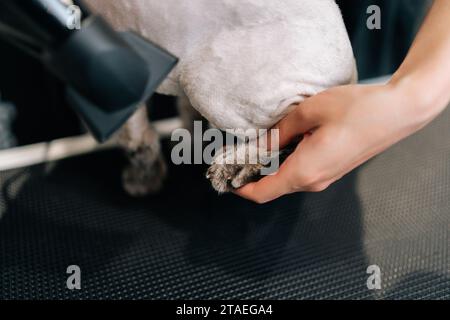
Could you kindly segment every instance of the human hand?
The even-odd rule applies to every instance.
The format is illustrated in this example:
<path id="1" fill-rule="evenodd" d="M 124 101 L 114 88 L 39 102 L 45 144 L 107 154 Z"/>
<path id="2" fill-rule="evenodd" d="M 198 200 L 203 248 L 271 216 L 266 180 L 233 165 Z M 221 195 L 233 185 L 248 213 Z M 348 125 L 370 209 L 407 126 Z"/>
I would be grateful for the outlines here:
<path id="1" fill-rule="evenodd" d="M 281 166 L 277 173 L 245 186 L 236 191 L 236 194 L 259 203 L 265 203 L 286 194 L 297 192 L 320 192 L 355 168 L 407 136 L 422 128 L 435 116 L 430 112 L 425 112 L 419 98 L 392 84 L 385 85 L 351 85 L 333 88 L 323 92 L 304 101 L 274 127 L 279 129 L 280 149 L 296 138 L 304 136 L 296 149 Z"/>
<path id="2" fill-rule="evenodd" d="M 400 140 L 422 128 L 446 108 L 450 99 L 450 33 L 446 27 L 450 16 L 450 2 L 446 0 L 435 0 L 432 7 L 407 56 L 389 84 L 368 86 L 354 85 L 332 88 L 305 101 L 277 125 L 280 130 L 280 147 L 284 146 L 295 137 L 303 135 L 304 139 L 298 145 L 295 151 L 282 165 L 275 175 L 266 177 L 255 183 L 250 184 L 236 191 L 237 195 L 262 203 L 275 199 L 285 194 L 301 191 L 321 191 L 350 171 Z"/>

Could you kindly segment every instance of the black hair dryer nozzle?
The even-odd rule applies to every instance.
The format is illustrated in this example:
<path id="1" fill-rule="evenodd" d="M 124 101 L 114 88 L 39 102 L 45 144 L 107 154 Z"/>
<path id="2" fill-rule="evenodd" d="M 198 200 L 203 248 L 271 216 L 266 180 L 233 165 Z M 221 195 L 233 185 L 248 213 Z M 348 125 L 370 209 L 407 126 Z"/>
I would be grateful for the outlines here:
<path id="1" fill-rule="evenodd" d="M 47 67 L 67 84 L 69 102 L 84 121 L 98 141 L 105 141 L 126 122 L 129 117 L 151 96 L 177 63 L 177 58 L 133 32 L 115 32 L 101 17 L 90 15 L 81 1 L 72 2 L 57 0 L 22 0 L 20 1 L 8 1 L 0 8 L 16 16 L 18 21 L 23 22 L 18 26 L 11 26 L 11 28 L 21 32 L 40 46 L 41 51 L 39 56 Z"/>

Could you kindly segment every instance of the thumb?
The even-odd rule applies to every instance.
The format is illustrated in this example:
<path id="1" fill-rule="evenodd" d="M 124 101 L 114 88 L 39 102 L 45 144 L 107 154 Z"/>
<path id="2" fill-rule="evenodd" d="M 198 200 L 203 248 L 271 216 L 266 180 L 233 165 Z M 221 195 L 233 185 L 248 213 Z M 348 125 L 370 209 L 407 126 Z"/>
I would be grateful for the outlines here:
<path id="1" fill-rule="evenodd" d="M 244 186 L 234 191 L 235 194 L 243 198 L 256 202 L 260 204 L 265 203 L 280 197 L 283 195 L 291 192 L 291 190 L 286 173 L 283 169 L 283 165 L 276 174 L 272 175 L 266 176 L 257 182 L 251 183 Z"/>
<path id="2" fill-rule="evenodd" d="M 304 134 L 309 132 L 316 128 L 320 125 L 320 115 L 314 105 L 310 101 L 312 100 L 304 100 L 306 101 L 298 105 L 284 118 L 277 124 L 272 129 L 279 129 L 279 147 L 281 148 L 285 147 L 290 144 L 293 140 Z"/>

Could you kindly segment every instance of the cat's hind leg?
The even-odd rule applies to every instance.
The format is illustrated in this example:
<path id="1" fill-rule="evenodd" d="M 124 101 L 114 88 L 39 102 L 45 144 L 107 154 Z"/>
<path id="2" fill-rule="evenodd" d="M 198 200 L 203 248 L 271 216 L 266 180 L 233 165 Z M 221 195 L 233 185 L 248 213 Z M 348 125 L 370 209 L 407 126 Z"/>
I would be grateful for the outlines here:
<path id="1" fill-rule="evenodd" d="M 116 137 L 119 146 L 124 149 L 129 160 L 129 164 L 125 169 L 122 175 L 122 179 L 124 188 L 130 195 L 138 197 L 158 192 L 162 188 L 167 172 L 167 167 L 162 155 L 159 136 L 150 123 L 146 107 L 141 107 L 128 121 L 122 129 L 118 133 Z"/>

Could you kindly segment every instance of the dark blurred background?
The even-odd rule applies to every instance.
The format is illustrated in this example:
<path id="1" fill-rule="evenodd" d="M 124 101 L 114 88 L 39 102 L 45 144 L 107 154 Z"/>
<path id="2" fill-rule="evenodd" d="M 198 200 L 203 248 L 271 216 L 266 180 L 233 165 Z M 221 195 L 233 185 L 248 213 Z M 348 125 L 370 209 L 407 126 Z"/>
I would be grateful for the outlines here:
<path id="1" fill-rule="evenodd" d="M 78 119 L 66 103 L 62 84 L 51 75 L 46 72 L 40 64 L 7 43 L 0 38 L 0 96 L 2 100 L 15 103 L 17 115 L 13 125 L 13 129 L 19 145 L 51 140 L 57 138 L 79 134 L 83 131 Z M 337 0 L 343 12 L 344 19 L 352 41 L 361 79 L 393 73 L 404 58 L 430 2 L 426 0 Z M 382 22 L 382 30 L 370 30 L 366 29 L 367 7 L 373 4 L 377 5 L 381 8 Z M 152 118 L 159 118 L 173 115 L 173 108 L 167 108 L 152 110 Z M 156 97 L 157 101 L 156 105 L 173 105 L 173 99 L 164 97 Z"/>

